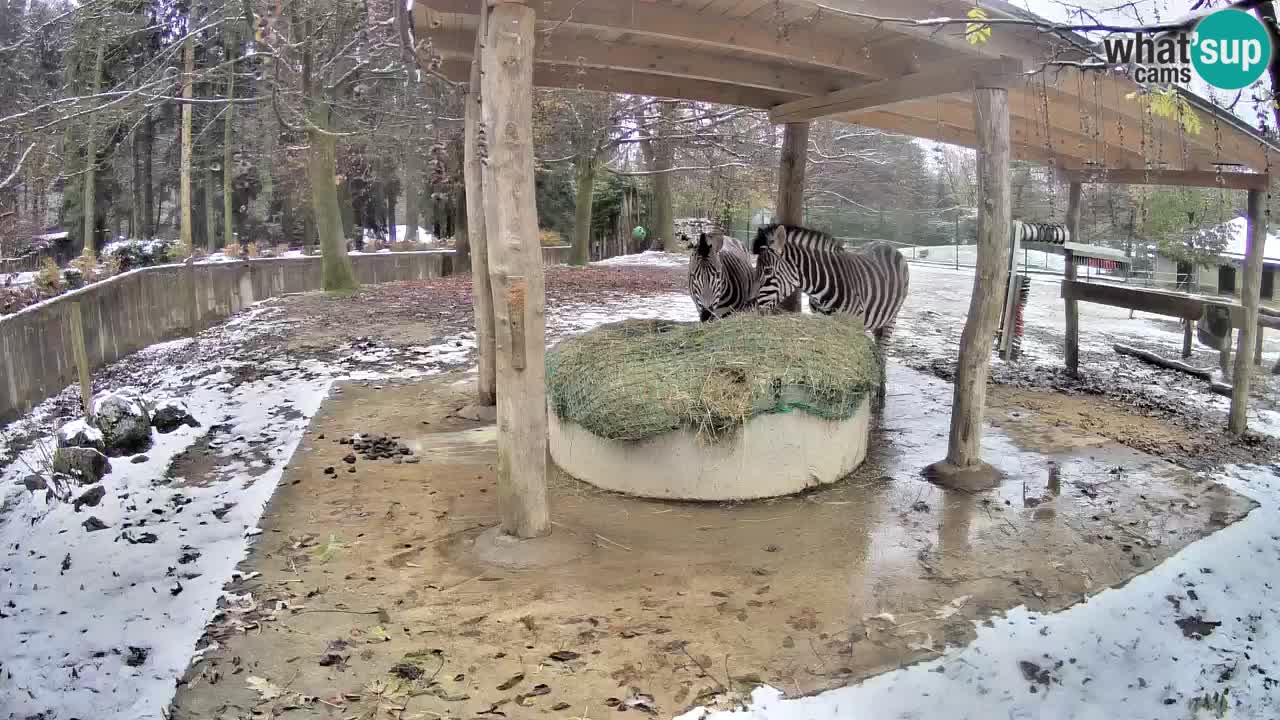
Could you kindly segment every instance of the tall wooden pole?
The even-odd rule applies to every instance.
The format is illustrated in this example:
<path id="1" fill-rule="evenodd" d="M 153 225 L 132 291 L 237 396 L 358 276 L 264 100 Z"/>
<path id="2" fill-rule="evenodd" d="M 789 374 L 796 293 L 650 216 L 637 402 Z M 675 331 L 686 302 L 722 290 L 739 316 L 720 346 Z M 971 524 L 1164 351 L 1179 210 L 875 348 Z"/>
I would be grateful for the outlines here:
<path id="1" fill-rule="evenodd" d="M 482 128 L 481 62 L 485 52 L 485 22 L 486 6 L 482 4 L 482 13 L 471 70 L 470 84 L 464 99 L 465 110 L 464 125 L 464 182 L 471 270 L 473 282 L 472 291 L 477 343 L 479 372 L 477 382 L 477 400 L 480 405 L 493 406 L 496 402 L 495 350 L 493 297 L 490 282 L 485 220 L 484 195 L 482 185 L 482 157 L 488 148 L 481 148 Z M 408 192 L 417 192 L 414 184 Z M 418 183 L 416 176 L 411 182 Z"/>
<path id="2" fill-rule="evenodd" d="M 1010 178 L 1009 174 L 1010 148 L 1008 91 L 1001 88 L 978 88 L 974 93 L 977 163 L 977 256 L 974 285 L 967 317 L 961 338 L 955 380 L 947 459 L 929 466 L 928 473 L 942 484 L 971 489 L 991 486 L 998 478 L 996 471 L 980 459 L 980 445 L 986 389 L 994 334 L 999 320 L 1004 282 L 1008 262 L 1011 215 Z"/>
<path id="3" fill-rule="evenodd" d="M 779 167 L 776 221 L 785 225 L 799 225 L 803 223 L 803 203 L 807 165 L 807 150 L 810 126 L 809 122 L 798 122 L 785 124 Z M 801 307 L 799 290 L 783 300 L 779 305 L 784 311 L 799 312 Z"/>
<path id="4" fill-rule="evenodd" d="M 1078 378 L 1078 350 L 1079 332 L 1078 327 L 1079 319 L 1078 304 L 1075 299 L 1066 299 L 1065 304 L 1065 350 L 1064 354 L 1066 369 L 1069 376 Z M 1070 182 L 1066 224 L 1070 242 L 1077 242 L 1082 191 L 1082 185 L 1078 182 Z M 1064 280 L 1071 281 L 1076 280 L 1076 270 L 1072 250 L 1064 249 Z"/>
<path id="5" fill-rule="evenodd" d="M 192 157 L 192 118 L 193 106 L 191 102 L 194 65 L 194 47 L 192 38 L 188 37 L 184 43 L 184 69 L 182 95 L 185 101 L 182 106 L 182 130 L 180 160 L 180 192 L 179 203 L 180 215 L 179 242 L 182 252 L 189 254 L 193 252 L 191 175 Z"/>
<path id="6" fill-rule="evenodd" d="M 488 142 L 488 157 L 482 171 L 486 240 L 495 319 L 498 444 L 498 482 L 501 523 L 505 533 L 527 539 L 551 532 L 546 488 L 547 423 L 545 393 L 545 337 L 544 280 L 535 204 L 532 128 L 532 87 L 535 16 L 534 9 L 511 1 L 495 4 L 487 21 L 486 41 L 481 66 L 481 112 Z"/>
<path id="7" fill-rule="evenodd" d="M 1266 228 L 1264 213 L 1265 199 L 1262 191 L 1252 190 L 1248 192 L 1248 229 L 1241 298 L 1243 310 L 1242 326 L 1239 330 L 1233 377 L 1232 393 L 1228 428 L 1233 434 L 1243 435 L 1247 428 L 1248 399 L 1252 359 L 1251 351 L 1258 328 L 1259 307 Z"/>

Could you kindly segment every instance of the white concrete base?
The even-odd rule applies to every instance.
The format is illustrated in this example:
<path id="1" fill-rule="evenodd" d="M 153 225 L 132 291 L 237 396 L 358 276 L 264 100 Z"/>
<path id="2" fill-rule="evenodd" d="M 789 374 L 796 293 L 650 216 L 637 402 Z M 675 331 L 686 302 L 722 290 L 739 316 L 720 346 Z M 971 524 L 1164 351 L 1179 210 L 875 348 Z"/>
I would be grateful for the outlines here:
<path id="1" fill-rule="evenodd" d="M 602 438 L 569 421 L 563 421 L 549 408 L 549 449 L 555 463 L 571 476 L 603 489 L 649 498 L 720 501 L 765 498 L 791 494 L 839 480 L 857 468 L 866 457 L 870 432 L 869 402 L 865 400 L 851 418 L 837 421 L 818 418 L 800 411 L 754 416 L 733 435 L 713 443 L 699 440 L 692 430 L 679 430 L 641 441 L 619 441 Z"/>

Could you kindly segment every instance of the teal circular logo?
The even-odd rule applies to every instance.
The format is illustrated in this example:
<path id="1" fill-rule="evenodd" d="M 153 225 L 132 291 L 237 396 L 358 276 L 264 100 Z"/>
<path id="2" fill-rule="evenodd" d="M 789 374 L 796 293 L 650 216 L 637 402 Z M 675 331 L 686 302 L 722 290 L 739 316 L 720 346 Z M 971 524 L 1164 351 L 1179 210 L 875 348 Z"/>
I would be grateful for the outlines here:
<path id="1" fill-rule="evenodd" d="M 1257 81 L 1267 69 L 1273 50 L 1269 34 L 1261 22 L 1250 13 L 1233 9 L 1224 9 L 1207 16 L 1196 25 L 1192 39 L 1192 63 L 1199 75 L 1209 84 L 1220 89 L 1235 90 L 1243 88 Z"/>

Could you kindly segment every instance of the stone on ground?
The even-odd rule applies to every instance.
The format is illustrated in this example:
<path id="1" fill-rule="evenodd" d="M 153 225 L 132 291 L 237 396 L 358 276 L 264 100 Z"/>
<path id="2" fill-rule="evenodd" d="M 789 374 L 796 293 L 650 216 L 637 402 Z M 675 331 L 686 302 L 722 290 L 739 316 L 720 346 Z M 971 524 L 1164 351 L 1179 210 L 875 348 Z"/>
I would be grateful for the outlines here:
<path id="1" fill-rule="evenodd" d="M 97 449 L 89 447 L 60 447 L 53 452 L 52 469 L 55 473 L 62 473 L 74 479 L 81 485 L 87 485 L 99 482 L 106 473 L 110 472 L 110 465 L 106 456 Z"/>
<path id="2" fill-rule="evenodd" d="M 151 423 L 161 433 L 169 433 L 183 425 L 187 425 L 191 427 L 198 427 L 199 423 L 191 414 L 186 404 L 180 400 L 174 399 L 165 399 L 157 403 L 152 414 Z"/>
<path id="3" fill-rule="evenodd" d="M 125 393 L 105 391 L 95 396 L 91 403 L 91 416 L 95 425 L 103 434 L 107 452 L 115 454 L 127 454 L 145 449 L 150 443 L 151 431 L 151 419 L 142 400 Z"/>
<path id="4" fill-rule="evenodd" d="M 57 431 L 57 448 L 93 448 L 103 453 L 106 449 L 104 434 L 82 417 L 65 424 Z"/>

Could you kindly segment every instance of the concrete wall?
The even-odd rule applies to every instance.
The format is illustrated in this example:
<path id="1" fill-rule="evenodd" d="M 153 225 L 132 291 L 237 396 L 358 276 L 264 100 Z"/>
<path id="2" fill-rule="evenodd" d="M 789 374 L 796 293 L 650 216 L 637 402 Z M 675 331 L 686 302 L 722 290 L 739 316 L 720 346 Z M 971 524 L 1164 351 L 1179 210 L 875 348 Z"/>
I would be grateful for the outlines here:
<path id="1" fill-rule="evenodd" d="M 194 273 L 200 328 L 214 324 L 258 301 L 281 295 L 322 289 L 320 257 L 300 257 L 197 265 L 189 271 L 184 265 L 169 265 L 135 270 L 52 299 L 0 319 L 0 423 L 9 422 L 77 380 L 72 344 L 71 307 L 77 302 L 81 305 L 88 361 L 94 370 L 150 345 L 189 334 L 187 272 Z M 362 284 L 428 279 L 466 270 L 450 251 L 366 254 L 351 256 L 355 273 Z M 562 264 L 570 257 L 569 247 L 543 248 L 544 264 Z"/>

